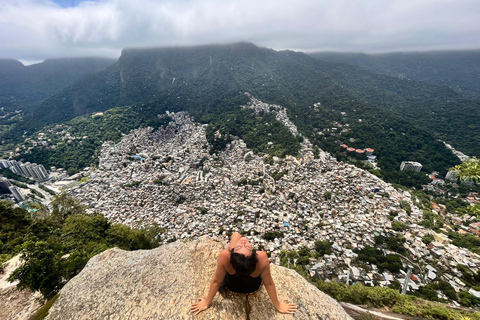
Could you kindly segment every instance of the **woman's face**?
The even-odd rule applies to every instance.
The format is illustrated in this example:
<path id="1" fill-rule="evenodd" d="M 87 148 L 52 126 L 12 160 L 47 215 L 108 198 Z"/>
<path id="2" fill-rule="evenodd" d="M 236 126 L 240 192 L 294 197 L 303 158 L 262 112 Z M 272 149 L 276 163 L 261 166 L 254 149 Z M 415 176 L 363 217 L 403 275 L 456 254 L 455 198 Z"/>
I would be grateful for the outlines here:
<path id="1" fill-rule="evenodd" d="M 234 252 L 237 253 L 245 255 L 246 257 L 251 256 L 252 252 L 252 246 L 248 240 L 247 238 L 243 237 L 239 239 L 234 248 Z"/>

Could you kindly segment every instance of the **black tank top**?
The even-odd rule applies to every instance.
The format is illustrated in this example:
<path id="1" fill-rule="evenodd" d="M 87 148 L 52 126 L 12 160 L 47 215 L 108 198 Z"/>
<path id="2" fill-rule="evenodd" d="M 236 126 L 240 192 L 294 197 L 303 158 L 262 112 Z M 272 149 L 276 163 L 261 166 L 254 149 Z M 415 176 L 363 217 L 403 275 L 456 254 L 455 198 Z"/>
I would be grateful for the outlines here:
<path id="1" fill-rule="evenodd" d="M 226 288 L 233 292 L 240 293 L 252 293 L 258 290 L 262 284 L 262 280 L 260 275 L 257 277 L 252 277 L 249 275 L 244 278 L 240 277 L 235 274 L 231 275 L 227 272 L 224 280 Z"/>

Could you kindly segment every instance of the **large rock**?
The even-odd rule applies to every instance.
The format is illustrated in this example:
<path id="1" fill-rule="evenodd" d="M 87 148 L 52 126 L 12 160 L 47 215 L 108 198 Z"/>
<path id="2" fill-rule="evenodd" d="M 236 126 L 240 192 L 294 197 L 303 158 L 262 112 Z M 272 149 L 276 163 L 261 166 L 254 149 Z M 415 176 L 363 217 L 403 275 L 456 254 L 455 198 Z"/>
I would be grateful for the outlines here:
<path id="1" fill-rule="evenodd" d="M 28 290 L 20 291 L 16 288 L 17 282 L 8 282 L 7 280 L 11 273 L 22 264 L 22 261 L 19 254 L 13 258 L 5 263 L 4 264 L 4 269 L 3 273 L 0 273 L 0 319 L 13 320 L 28 320 L 42 305 L 43 299 L 40 293 L 36 292 L 35 293 Z"/>
<path id="2" fill-rule="evenodd" d="M 190 306 L 198 297 L 206 296 L 210 281 L 214 273 L 218 256 L 225 243 L 202 236 L 200 240 L 183 243 L 178 241 L 152 250 L 127 252 L 116 248 L 108 250 L 92 258 L 84 269 L 61 290 L 59 298 L 53 306 L 47 319 L 77 319 L 191 319 Z M 260 291 L 248 297 L 252 308 L 250 315 L 250 320 L 261 319 L 351 319 L 336 301 L 320 291 L 292 270 L 272 265 L 272 275 L 275 282 L 279 298 L 286 298 L 298 304 L 299 309 L 293 316 L 278 313 L 273 306 L 263 286 Z M 244 296 L 230 294 L 224 297 L 218 293 L 211 307 L 195 318 L 202 319 L 246 319 Z"/>

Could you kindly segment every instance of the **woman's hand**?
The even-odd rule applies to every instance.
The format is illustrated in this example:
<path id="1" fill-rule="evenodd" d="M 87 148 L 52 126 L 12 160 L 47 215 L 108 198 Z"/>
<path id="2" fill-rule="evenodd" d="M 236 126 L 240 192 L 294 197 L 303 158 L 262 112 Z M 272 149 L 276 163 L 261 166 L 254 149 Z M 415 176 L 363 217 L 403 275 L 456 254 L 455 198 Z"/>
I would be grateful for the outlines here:
<path id="1" fill-rule="evenodd" d="M 279 305 L 277 308 L 277 309 L 280 313 L 284 313 L 293 314 L 296 310 L 297 312 L 297 305 L 293 303 L 287 303 L 287 299 L 283 299 L 285 300 L 281 300 Z"/>
<path id="2" fill-rule="evenodd" d="M 203 298 L 199 298 L 197 303 L 193 303 L 191 307 L 191 313 L 197 315 L 202 311 L 206 310 L 209 306 L 205 299 Z"/>

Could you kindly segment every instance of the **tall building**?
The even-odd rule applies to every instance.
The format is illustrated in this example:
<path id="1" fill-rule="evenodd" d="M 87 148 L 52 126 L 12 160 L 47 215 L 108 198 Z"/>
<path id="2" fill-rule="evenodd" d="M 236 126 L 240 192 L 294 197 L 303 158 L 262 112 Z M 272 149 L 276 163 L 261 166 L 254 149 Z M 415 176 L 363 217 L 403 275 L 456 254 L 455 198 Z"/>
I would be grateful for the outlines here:
<path id="1" fill-rule="evenodd" d="M 457 179 L 457 177 L 454 171 L 448 171 L 448 172 L 445 177 L 448 180 L 452 181 L 456 181 Z"/>
<path id="2" fill-rule="evenodd" d="M 0 160 L 0 168 L 3 169 L 9 168 L 11 166 L 11 162 L 7 160 L 1 159 Z"/>
<path id="3" fill-rule="evenodd" d="M 11 186 L 9 189 L 12 194 L 17 202 L 25 201 L 24 200 L 24 198 L 22 194 L 15 186 Z"/>
<path id="4" fill-rule="evenodd" d="M 24 176 L 29 177 L 34 177 L 34 173 L 30 163 L 28 162 L 24 164 L 19 165 L 24 174 Z"/>
<path id="5" fill-rule="evenodd" d="M 21 166 L 17 161 L 14 160 L 10 162 L 13 163 L 9 169 L 13 172 L 19 175 L 25 176 L 25 173 Z"/>
<path id="6" fill-rule="evenodd" d="M 10 193 L 9 187 L 10 189 L 11 184 L 7 179 L 1 178 L 0 179 L 0 194 L 3 194 Z"/>
<path id="7" fill-rule="evenodd" d="M 422 169 L 422 165 L 420 163 L 411 161 L 404 161 L 401 163 L 400 170 L 403 171 L 409 170 L 418 172 Z"/>
<path id="8" fill-rule="evenodd" d="M 48 172 L 46 170 L 43 165 L 38 165 L 38 167 L 42 174 L 44 180 L 45 179 L 48 177 Z"/>
<path id="9" fill-rule="evenodd" d="M 20 163 L 15 160 L 8 160 L 0 159 L 0 168 L 8 168 L 14 173 L 25 177 L 30 178 L 37 180 L 44 180 L 48 178 L 48 173 L 43 165 L 38 165 L 34 163 L 33 164 L 29 162 L 24 163 Z"/>

